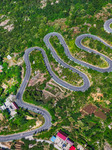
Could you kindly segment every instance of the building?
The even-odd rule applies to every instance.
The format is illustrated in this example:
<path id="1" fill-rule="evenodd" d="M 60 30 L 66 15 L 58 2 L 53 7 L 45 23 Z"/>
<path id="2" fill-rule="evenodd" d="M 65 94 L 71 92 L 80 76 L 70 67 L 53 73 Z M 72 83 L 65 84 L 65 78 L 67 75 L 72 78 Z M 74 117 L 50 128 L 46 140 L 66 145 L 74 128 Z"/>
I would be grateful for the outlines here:
<path id="1" fill-rule="evenodd" d="M 9 95 L 6 100 L 7 101 L 14 101 L 16 97 L 15 95 Z"/>
<path id="2" fill-rule="evenodd" d="M 111 129 L 112 129 L 112 122 L 109 126 L 108 124 L 108 128 Z"/>
<path id="3" fill-rule="evenodd" d="M 2 64 L 1 66 L 0 64 L 0 70 L 4 69 L 3 68 Z"/>
<path id="4" fill-rule="evenodd" d="M 74 143 L 71 139 L 67 138 L 66 143 L 66 149 L 68 149 L 72 146 L 73 146 Z"/>
<path id="5" fill-rule="evenodd" d="M 13 105 L 15 109 L 18 109 L 19 108 L 15 102 L 13 102 Z"/>
<path id="6" fill-rule="evenodd" d="M 3 110 L 7 109 L 11 116 L 12 117 L 16 116 L 14 115 L 18 113 L 15 111 L 19 108 L 18 107 L 16 103 L 11 101 L 16 97 L 14 95 L 10 95 L 6 100 L 6 101 L 3 105 L 2 107 L 1 105 L 2 110 Z"/>
<path id="7" fill-rule="evenodd" d="M 51 141 L 54 142 L 55 142 L 56 138 L 55 136 L 52 136 Z"/>
<path id="8" fill-rule="evenodd" d="M 58 146 L 58 147 L 62 147 L 63 145 L 64 143 L 65 145 L 65 142 L 68 136 L 63 132 L 61 131 L 60 130 L 57 134 L 55 142 Z"/>
<path id="9" fill-rule="evenodd" d="M 69 138 L 67 137 L 69 136 L 60 130 L 57 134 L 56 137 L 54 135 L 51 139 L 51 141 L 55 144 L 60 148 L 63 150 L 70 150 L 71 147 L 71 149 L 72 150 L 72 149 L 74 150 L 77 149 L 72 145 L 74 145 L 74 142 Z M 75 148 L 75 149 L 74 149 L 73 148 Z"/>
<path id="10" fill-rule="evenodd" d="M 9 55 L 7 57 L 7 59 L 11 60 L 9 59 L 13 58 Z"/>
<path id="11" fill-rule="evenodd" d="M 3 67 L 4 66 L 0 65 L 0 72 L 4 72 L 2 71 Z"/>
<path id="12" fill-rule="evenodd" d="M 75 150 L 77 149 L 73 146 L 71 146 L 69 150 Z"/>
<path id="13" fill-rule="evenodd" d="M 69 136 L 60 130 L 57 134 L 57 137 L 65 141 L 67 138 Z"/>
<path id="14" fill-rule="evenodd" d="M 16 103 L 14 102 L 12 103 L 11 103 L 10 107 L 9 111 L 10 109 L 10 115 L 13 117 L 16 113 L 17 115 L 16 109 L 17 111 L 18 107 Z"/>

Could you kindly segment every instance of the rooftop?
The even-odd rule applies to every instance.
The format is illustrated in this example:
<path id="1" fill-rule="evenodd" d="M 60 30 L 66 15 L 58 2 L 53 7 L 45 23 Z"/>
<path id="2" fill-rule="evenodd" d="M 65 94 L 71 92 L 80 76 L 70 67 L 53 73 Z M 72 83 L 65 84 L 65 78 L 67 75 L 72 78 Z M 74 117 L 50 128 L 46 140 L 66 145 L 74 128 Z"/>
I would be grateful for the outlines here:
<path id="1" fill-rule="evenodd" d="M 75 143 L 70 139 L 68 137 L 66 142 L 71 145 L 73 145 Z"/>
<path id="2" fill-rule="evenodd" d="M 96 111 L 97 107 L 96 106 L 92 104 L 90 104 L 86 105 L 83 109 L 86 113 L 90 114 L 90 115 Z"/>
<path id="3" fill-rule="evenodd" d="M 52 136 L 51 141 L 54 142 L 56 138 L 55 136 Z"/>
<path id="4" fill-rule="evenodd" d="M 11 57 L 10 54 L 9 56 L 8 54 L 7 59 L 9 59 L 10 61 Z"/>
<path id="5" fill-rule="evenodd" d="M 68 136 L 66 135 L 68 134 L 63 133 L 65 132 L 59 131 L 57 134 L 57 136 L 64 140 L 65 141 Z"/>
<path id="6" fill-rule="evenodd" d="M 72 147 L 68 150 L 75 150 L 77 149 L 73 146 L 70 146 Z"/>
<path id="7" fill-rule="evenodd" d="M 13 104 L 14 105 L 17 110 L 18 108 L 18 107 L 16 103 L 14 101 Z"/>
<path id="8" fill-rule="evenodd" d="M 0 64 L 0 70 L 4 69 L 3 68 L 2 64 L 1 66 Z"/>

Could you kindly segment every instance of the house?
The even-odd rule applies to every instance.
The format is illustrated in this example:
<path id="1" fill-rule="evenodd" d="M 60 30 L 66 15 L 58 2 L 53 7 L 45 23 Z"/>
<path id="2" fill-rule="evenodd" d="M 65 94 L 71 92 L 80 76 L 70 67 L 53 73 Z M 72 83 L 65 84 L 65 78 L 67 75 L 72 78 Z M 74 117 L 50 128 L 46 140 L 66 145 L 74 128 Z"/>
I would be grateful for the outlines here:
<path id="1" fill-rule="evenodd" d="M 67 138 L 68 137 L 67 134 L 66 134 L 60 130 L 58 133 L 57 132 L 55 143 L 59 146 L 57 147 L 61 147 L 62 149 L 62 147 L 65 143 L 65 141 Z"/>
<path id="2" fill-rule="evenodd" d="M 7 59 L 11 60 L 9 59 L 13 58 L 9 55 L 7 57 Z"/>
<path id="3" fill-rule="evenodd" d="M 15 109 L 18 109 L 19 108 L 15 102 L 13 102 L 13 105 Z"/>
<path id="4" fill-rule="evenodd" d="M 54 143 L 58 145 L 57 146 L 64 150 L 69 150 L 71 146 L 72 147 L 74 143 L 71 139 L 69 139 L 67 134 L 66 134 L 60 130 L 57 134 L 56 138 Z"/>
<path id="5" fill-rule="evenodd" d="M 70 147 L 73 146 L 74 142 L 70 139 L 68 137 L 65 143 L 66 143 L 66 150 L 69 150 Z"/>
<path id="6" fill-rule="evenodd" d="M 51 141 L 54 142 L 55 142 L 56 138 L 55 136 L 52 136 Z"/>
<path id="7" fill-rule="evenodd" d="M 3 105 L 2 107 L 1 105 L 2 110 L 3 110 L 7 109 L 11 116 L 12 117 L 16 116 L 14 115 L 18 113 L 15 111 L 19 108 L 18 107 L 16 103 L 11 101 L 14 100 L 15 96 L 14 95 L 10 95 L 6 100 L 6 101 Z"/>
<path id="8" fill-rule="evenodd" d="M 12 95 L 8 95 L 10 96 L 5 100 L 8 101 L 14 101 L 16 97 L 16 96 L 11 94 Z"/>
<path id="9" fill-rule="evenodd" d="M 4 72 L 2 71 L 3 67 L 4 66 L 0 65 L 0 72 Z"/>
<path id="10" fill-rule="evenodd" d="M 74 143 L 71 139 L 67 138 L 67 141 L 66 142 L 72 146 Z"/>
<path id="11" fill-rule="evenodd" d="M 10 103 L 11 102 L 7 101 L 1 106 L 2 110 L 3 110 L 7 109 L 10 105 Z"/>
<path id="12" fill-rule="evenodd" d="M 14 102 L 12 103 L 11 103 L 10 107 L 9 111 L 10 109 L 10 114 L 12 117 L 16 114 L 18 113 L 14 110 L 17 110 L 18 108 L 17 104 Z"/>
<path id="13" fill-rule="evenodd" d="M 1 107 L 2 110 L 5 110 L 6 108 L 5 104 L 4 103 Z"/>
<path id="14" fill-rule="evenodd" d="M 68 135 L 62 131 L 61 130 L 57 133 L 56 137 L 54 136 L 52 136 L 51 141 L 56 145 L 58 145 L 56 146 L 63 150 L 70 150 L 71 147 L 71 150 L 73 149 L 74 150 L 77 149 L 73 146 L 74 144 L 74 143 L 69 137 L 68 139 Z M 76 149 L 74 149 L 74 148 L 75 148 Z"/>
<path id="15" fill-rule="evenodd" d="M 2 64 L 1 66 L 0 64 L 0 70 L 4 69 L 3 68 Z"/>
<path id="16" fill-rule="evenodd" d="M 108 128 L 111 129 L 112 129 L 112 122 L 109 126 L 108 124 Z"/>
<path id="17" fill-rule="evenodd" d="M 69 150 L 75 150 L 77 149 L 73 146 L 71 146 Z"/>
<path id="18" fill-rule="evenodd" d="M 57 134 L 55 142 L 58 146 L 58 147 L 62 147 L 65 142 L 65 140 L 66 140 L 68 136 L 63 132 L 60 130 Z"/>
<path id="19" fill-rule="evenodd" d="M 57 134 L 57 137 L 65 141 L 67 138 L 68 137 L 67 134 L 66 134 L 60 130 Z"/>

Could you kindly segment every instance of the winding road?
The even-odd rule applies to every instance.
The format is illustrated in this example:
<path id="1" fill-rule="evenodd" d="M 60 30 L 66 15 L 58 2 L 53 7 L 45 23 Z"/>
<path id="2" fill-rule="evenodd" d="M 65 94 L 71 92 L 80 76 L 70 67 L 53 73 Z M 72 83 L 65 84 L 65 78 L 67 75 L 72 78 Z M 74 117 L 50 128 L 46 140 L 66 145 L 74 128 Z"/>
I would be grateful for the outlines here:
<path id="1" fill-rule="evenodd" d="M 25 50 L 24 59 L 26 66 L 26 73 L 24 79 L 16 96 L 18 106 L 33 111 L 33 112 L 42 114 L 45 120 L 45 122 L 42 126 L 37 129 L 20 133 L 3 136 L 0 136 L 0 142 L 3 142 L 12 140 L 16 139 L 20 139 L 24 137 L 33 135 L 34 134 L 44 130 L 48 130 L 51 126 L 51 120 L 52 120 L 50 115 L 47 111 L 42 108 L 26 103 L 22 100 L 23 94 L 26 87 L 30 78 L 31 71 L 31 67 L 29 59 L 29 55 L 33 50 L 37 50 L 41 51 L 46 66 L 48 71 L 51 76 L 57 83 L 66 88 L 73 91 L 85 91 L 90 87 L 90 83 L 88 78 L 87 75 L 78 70 L 64 62 L 57 54 L 55 50 L 51 44 L 49 40 L 51 36 L 57 36 L 60 41 L 60 42 L 64 48 L 64 51 L 68 58 L 77 63 L 92 69 L 103 73 L 104 72 L 111 72 L 112 70 L 112 60 L 110 59 L 106 56 L 96 51 L 86 47 L 82 45 L 81 41 L 86 37 L 89 37 L 102 42 L 105 45 L 111 48 L 112 50 L 112 47 L 105 42 L 100 38 L 96 36 L 88 34 L 84 34 L 77 37 L 75 42 L 77 46 L 77 47 L 91 53 L 92 52 L 105 58 L 109 65 L 110 66 L 106 68 L 102 68 L 96 67 L 85 62 L 76 59 L 71 55 L 67 45 L 65 42 L 65 41 L 61 34 L 54 32 L 47 34 L 43 39 L 47 47 L 48 48 L 49 48 L 53 56 L 57 62 L 63 66 L 63 67 L 68 68 L 74 72 L 78 73 L 83 79 L 84 84 L 81 86 L 80 87 L 74 86 L 58 78 L 58 76 L 56 76 L 52 70 L 47 57 L 46 53 L 43 49 L 39 47 L 35 47 L 29 48 Z M 108 20 L 107 20 L 104 25 L 104 29 L 109 33 L 112 33 L 112 28 L 111 30 L 110 25 L 112 21 L 112 19 Z"/>

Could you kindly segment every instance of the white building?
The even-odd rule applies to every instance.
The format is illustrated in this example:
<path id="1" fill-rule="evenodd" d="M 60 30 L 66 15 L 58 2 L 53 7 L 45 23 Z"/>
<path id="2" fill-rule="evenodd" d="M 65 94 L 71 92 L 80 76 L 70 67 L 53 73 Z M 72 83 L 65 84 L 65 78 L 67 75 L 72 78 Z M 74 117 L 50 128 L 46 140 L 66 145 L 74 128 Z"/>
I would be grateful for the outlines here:
<path id="1" fill-rule="evenodd" d="M 3 68 L 2 64 L 1 66 L 0 64 L 0 70 L 4 69 Z"/>
<path id="2" fill-rule="evenodd" d="M 68 137 L 68 135 L 67 135 L 63 132 L 60 130 L 57 134 L 55 139 L 53 136 L 51 141 L 54 142 L 54 144 L 55 144 L 60 148 L 63 150 L 73 150 L 77 149 L 73 146 L 74 144 L 74 142 L 70 139 Z M 54 140 L 55 141 L 53 141 L 53 140 Z"/>
<path id="3" fill-rule="evenodd" d="M 16 111 L 18 108 L 17 104 L 14 102 L 11 101 L 14 100 L 15 96 L 16 95 L 10 95 L 6 100 L 6 101 L 3 105 L 2 107 L 1 105 L 2 110 L 8 109 L 9 112 L 12 117 L 14 117 L 14 116 L 17 112 Z"/>
<path id="4" fill-rule="evenodd" d="M 11 60 L 9 59 L 13 58 L 9 55 L 7 57 L 7 59 Z"/>

